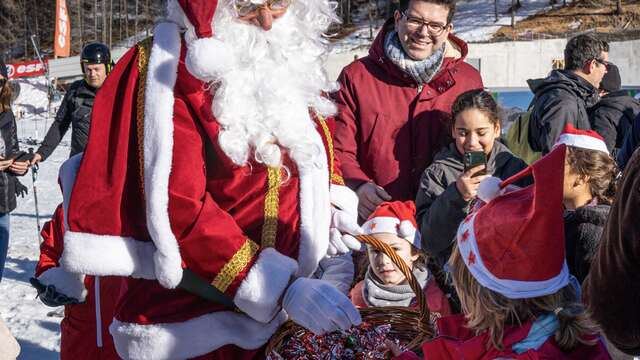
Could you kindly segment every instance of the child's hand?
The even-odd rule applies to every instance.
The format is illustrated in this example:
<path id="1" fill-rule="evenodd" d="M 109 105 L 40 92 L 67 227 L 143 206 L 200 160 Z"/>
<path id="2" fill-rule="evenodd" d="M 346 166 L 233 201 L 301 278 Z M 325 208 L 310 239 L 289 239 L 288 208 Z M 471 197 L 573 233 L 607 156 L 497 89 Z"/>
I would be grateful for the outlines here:
<path id="1" fill-rule="evenodd" d="M 478 189 L 480 182 L 490 175 L 486 175 L 474 176 L 474 174 L 486 168 L 485 165 L 479 165 L 472 168 L 461 174 L 456 181 L 456 186 L 459 192 L 465 201 L 470 201 L 476 197 Z"/>
<path id="2" fill-rule="evenodd" d="M 402 351 L 398 345 L 394 342 L 388 339 L 385 340 L 385 345 L 388 350 L 392 353 L 393 357 L 397 357 L 401 355 L 402 353 Z"/>

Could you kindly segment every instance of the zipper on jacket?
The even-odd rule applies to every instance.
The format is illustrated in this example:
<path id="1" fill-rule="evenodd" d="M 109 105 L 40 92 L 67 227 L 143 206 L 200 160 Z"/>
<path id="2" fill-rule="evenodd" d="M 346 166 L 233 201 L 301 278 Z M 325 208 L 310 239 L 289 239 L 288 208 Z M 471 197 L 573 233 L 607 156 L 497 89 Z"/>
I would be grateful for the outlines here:
<path id="1" fill-rule="evenodd" d="M 424 87 L 423 84 L 418 84 L 417 88 L 417 92 L 419 95 L 422 91 Z"/>
<path id="2" fill-rule="evenodd" d="M 101 316 L 100 299 L 100 277 L 95 275 L 94 282 L 94 288 L 96 319 L 96 341 L 98 349 L 103 347 L 102 332 Z"/>

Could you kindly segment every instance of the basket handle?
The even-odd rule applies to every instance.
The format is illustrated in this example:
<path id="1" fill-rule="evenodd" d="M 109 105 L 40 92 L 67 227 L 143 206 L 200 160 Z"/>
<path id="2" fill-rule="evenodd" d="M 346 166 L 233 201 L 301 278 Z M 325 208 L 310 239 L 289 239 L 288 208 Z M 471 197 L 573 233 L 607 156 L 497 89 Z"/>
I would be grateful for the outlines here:
<path id="1" fill-rule="evenodd" d="M 430 320 L 430 312 L 424 294 L 424 292 L 412 271 L 403 259 L 399 257 L 393 249 L 387 244 L 370 235 L 358 235 L 354 237 L 362 243 L 370 245 L 382 252 L 392 260 L 392 261 L 404 275 L 408 281 L 411 288 L 416 296 L 420 312 L 420 321 L 426 324 L 428 324 Z"/>

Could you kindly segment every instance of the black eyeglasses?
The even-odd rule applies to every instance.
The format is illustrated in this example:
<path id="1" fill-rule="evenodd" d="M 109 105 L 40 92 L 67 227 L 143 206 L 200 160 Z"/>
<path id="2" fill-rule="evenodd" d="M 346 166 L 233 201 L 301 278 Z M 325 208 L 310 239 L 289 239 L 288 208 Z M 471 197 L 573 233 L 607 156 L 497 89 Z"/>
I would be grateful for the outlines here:
<path id="1" fill-rule="evenodd" d="M 448 26 L 448 24 L 444 24 L 437 22 L 433 22 L 425 21 L 420 18 L 409 16 L 404 12 L 400 12 L 406 19 L 407 28 L 412 31 L 418 30 L 425 26 L 427 29 L 428 33 L 434 36 L 440 36 Z"/>
<path id="2" fill-rule="evenodd" d="M 609 62 L 598 58 L 594 58 L 593 60 L 600 64 L 604 66 L 608 69 L 609 67 L 610 62 L 609 64 Z"/>

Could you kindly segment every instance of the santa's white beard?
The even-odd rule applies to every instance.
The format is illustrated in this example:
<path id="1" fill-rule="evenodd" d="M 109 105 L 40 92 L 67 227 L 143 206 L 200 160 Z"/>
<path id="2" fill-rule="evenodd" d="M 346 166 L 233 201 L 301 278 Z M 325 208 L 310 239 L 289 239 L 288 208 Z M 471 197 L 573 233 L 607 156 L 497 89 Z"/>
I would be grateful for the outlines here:
<path id="1" fill-rule="evenodd" d="M 285 151 L 299 167 L 316 166 L 318 156 L 326 156 L 320 144 L 313 142 L 315 127 L 309 112 L 309 108 L 326 117 L 336 112 L 336 106 L 321 94 L 335 90 L 337 85 L 327 79 L 324 64 L 328 47 L 321 35 L 335 18 L 331 6 L 327 0 L 295 0 L 285 15 L 275 20 L 271 31 L 265 31 L 257 26 L 236 19 L 225 0 L 219 3 L 214 22 L 214 37 L 225 43 L 227 60 L 231 57 L 231 68 L 221 72 L 213 82 L 214 99 L 212 105 L 213 112 L 222 127 L 218 140 L 223 151 L 237 165 L 246 165 L 251 155 L 257 162 L 274 167 L 282 165 L 282 156 Z M 215 61 L 220 54 L 207 54 L 207 61 Z"/>

